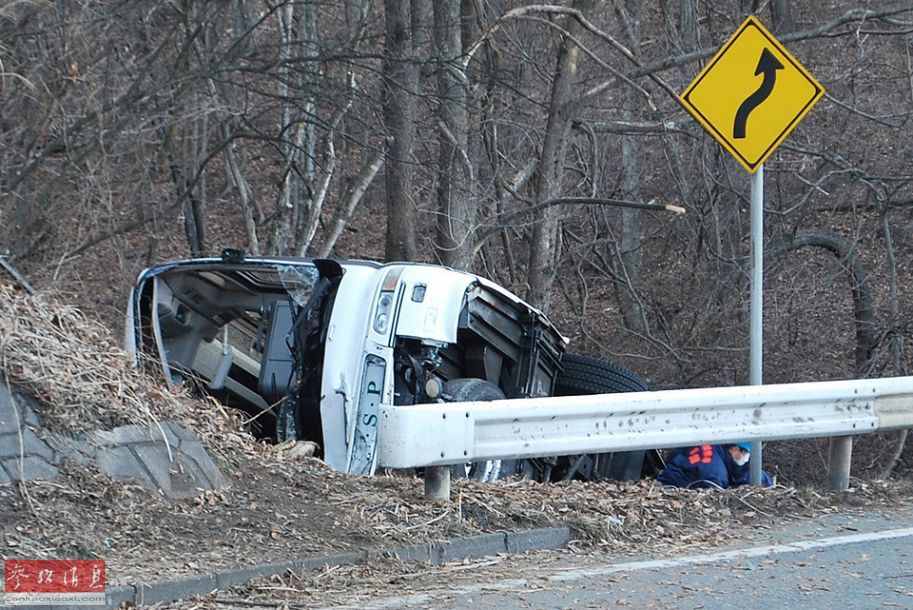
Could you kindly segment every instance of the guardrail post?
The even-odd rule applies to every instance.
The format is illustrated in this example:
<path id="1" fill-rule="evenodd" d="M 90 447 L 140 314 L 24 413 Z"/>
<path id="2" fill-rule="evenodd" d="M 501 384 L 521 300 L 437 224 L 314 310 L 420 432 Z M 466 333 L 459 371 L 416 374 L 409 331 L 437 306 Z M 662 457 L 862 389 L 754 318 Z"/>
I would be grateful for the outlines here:
<path id="1" fill-rule="evenodd" d="M 849 481 L 851 465 L 852 449 L 853 437 L 849 436 L 831 437 L 829 445 L 828 474 L 828 485 L 831 490 L 838 491 L 846 491 L 849 487 Z"/>
<path id="2" fill-rule="evenodd" d="M 450 488 L 451 470 L 449 466 L 433 466 L 425 468 L 424 475 L 424 496 L 425 500 L 430 502 L 439 501 L 448 501 L 450 498 Z"/>

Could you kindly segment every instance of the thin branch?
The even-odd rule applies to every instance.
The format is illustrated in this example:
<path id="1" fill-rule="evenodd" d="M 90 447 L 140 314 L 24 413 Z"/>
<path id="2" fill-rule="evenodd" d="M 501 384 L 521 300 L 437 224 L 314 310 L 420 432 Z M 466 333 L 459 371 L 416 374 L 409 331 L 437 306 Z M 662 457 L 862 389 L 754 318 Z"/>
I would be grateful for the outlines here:
<path id="1" fill-rule="evenodd" d="M 680 215 L 685 213 L 685 208 L 672 204 L 656 204 L 651 201 L 646 203 L 619 199 L 600 198 L 567 197 L 569 198 L 557 198 L 544 201 L 526 208 L 516 210 L 501 217 L 498 224 L 489 226 L 474 236 L 476 241 L 473 247 L 473 255 L 478 252 L 484 242 L 494 234 L 509 225 L 510 221 L 518 217 L 560 205 L 593 205 L 623 207 L 656 211 L 665 211 Z"/>

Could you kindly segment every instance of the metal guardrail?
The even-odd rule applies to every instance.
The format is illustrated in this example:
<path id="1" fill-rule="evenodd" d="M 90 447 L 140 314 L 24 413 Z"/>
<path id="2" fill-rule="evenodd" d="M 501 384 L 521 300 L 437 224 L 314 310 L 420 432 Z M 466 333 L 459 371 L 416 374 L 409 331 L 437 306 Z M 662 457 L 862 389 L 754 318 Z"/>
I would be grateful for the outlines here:
<path id="1" fill-rule="evenodd" d="M 643 392 L 586 396 L 398 406 L 380 406 L 377 455 L 378 465 L 393 468 L 431 467 L 484 460 L 621 451 L 743 441 L 763 441 L 851 435 L 913 427 L 913 377 Z"/>

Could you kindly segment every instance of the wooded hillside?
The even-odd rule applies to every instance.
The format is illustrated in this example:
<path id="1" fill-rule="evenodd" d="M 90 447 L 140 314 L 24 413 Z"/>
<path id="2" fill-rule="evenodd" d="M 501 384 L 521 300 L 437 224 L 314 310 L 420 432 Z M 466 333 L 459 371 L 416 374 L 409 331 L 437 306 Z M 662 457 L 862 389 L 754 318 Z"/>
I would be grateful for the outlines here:
<path id="1" fill-rule="evenodd" d="M 742 384 L 748 382 L 748 174 L 677 104 L 678 95 L 749 13 L 758 16 L 825 87 L 828 93 L 766 164 L 766 382 L 908 374 L 911 365 L 913 241 L 913 123 L 913 3 L 832 1 L 579 0 L 553 5 L 494 0 L 329 1 L 179 0 L 164 2 L 37 2 L 0 0 L 0 249 L 34 284 L 71 294 L 113 328 L 120 328 L 127 292 L 138 271 L 148 264 L 240 246 L 250 253 L 436 261 L 486 274 L 548 310 L 579 351 L 598 355 L 637 370 L 656 388 Z M 686 208 L 682 217 L 660 209 L 668 203 Z M 619 202 L 649 203 L 657 210 L 619 206 Z M 555 202 L 567 198 L 595 198 L 595 203 Z"/>

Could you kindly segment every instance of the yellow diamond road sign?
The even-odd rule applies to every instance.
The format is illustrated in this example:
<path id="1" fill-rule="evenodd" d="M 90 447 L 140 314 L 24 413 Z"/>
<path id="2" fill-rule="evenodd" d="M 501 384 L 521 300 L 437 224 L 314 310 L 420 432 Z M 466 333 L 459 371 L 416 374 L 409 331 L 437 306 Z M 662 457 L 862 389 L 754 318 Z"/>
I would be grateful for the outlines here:
<path id="1" fill-rule="evenodd" d="M 680 100 L 686 109 L 751 173 L 756 171 L 824 94 L 824 88 L 774 37 L 756 18 L 750 16 L 739 28 L 682 94 Z"/>

